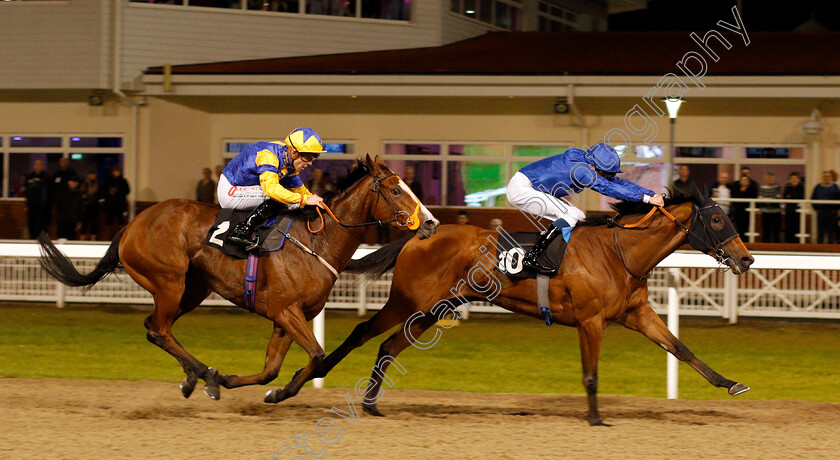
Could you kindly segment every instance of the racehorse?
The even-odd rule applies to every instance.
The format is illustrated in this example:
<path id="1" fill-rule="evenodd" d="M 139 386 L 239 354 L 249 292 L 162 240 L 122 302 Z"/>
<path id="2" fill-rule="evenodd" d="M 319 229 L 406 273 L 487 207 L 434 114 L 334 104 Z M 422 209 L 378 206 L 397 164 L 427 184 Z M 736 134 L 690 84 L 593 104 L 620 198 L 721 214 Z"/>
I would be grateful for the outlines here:
<path id="1" fill-rule="evenodd" d="M 145 321 L 147 339 L 172 355 L 181 365 L 187 376 L 180 388 L 184 397 L 190 397 L 199 378 L 206 382 L 205 391 L 211 399 L 220 399 L 220 386 L 231 388 L 255 384 L 266 384 L 276 378 L 286 353 L 294 340 L 309 353 L 310 361 L 283 389 L 268 391 L 265 402 L 276 402 L 296 394 L 314 370 L 320 367 L 325 353 L 306 324 L 323 309 L 329 293 L 337 277 L 326 264 L 341 272 L 359 245 L 366 226 L 386 223 L 404 229 L 417 229 L 418 238 L 426 238 L 434 234 L 439 223 L 410 190 L 400 177 L 382 163 L 369 157 L 357 161 L 355 169 L 337 184 L 340 193 L 326 201 L 336 217 L 335 222 L 327 220 L 317 235 L 308 231 L 308 223 L 298 218 L 289 231 L 292 237 L 310 247 L 324 262 L 296 246 L 261 254 L 254 312 L 274 322 L 274 330 L 268 344 L 264 370 L 251 376 L 222 375 L 215 369 L 204 364 L 187 352 L 174 337 L 171 328 L 177 319 L 195 308 L 213 291 L 242 309 L 246 308 L 244 284 L 246 261 L 234 259 L 202 243 L 219 211 L 218 207 L 185 200 L 166 200 L 143 211 L 114 239 L 106 253 L 91 273 L 82 275 L 43 233 L 39 238 L 42 250 L 41 265 L 52 277 L 69 286 L 92 286 L 106 275 L 121 267 L 141 286 L 150 292 L 154 299 L 154 311 Z"/>
<path id="2" fill-rule="evenodd" d="M 573 232 L 558 273 L 549 282 L 550 313 L 552 321 L 578 329 L 583 369 L 583 382 L 588 398 L 588 417 L 590 425 L 603 425 L 597 406 L 597 368 L 603 332 L 608 323 L 614 322 L 641 333 L 695 369 L 714 386 L 726 388 L 733 397 L 750 389 L 745 385 L 726 379 L 702 362 L 670 332 L 648 303 L 647 274 L 668 255 L 687 242 L 694 248 L 711 255 L 738 274 L 745 272 L 754 261 L 727 216 L 716 203 L 696 192 L 692 197 L 680 195 L 667 199 L 665 209 L 648 205 L 624 202 L 613 205 L 619 216 L 596 216 L 579 223 Z M 532 279 L 513 280 L 494 270 L 495 253 L 486 249 L 495 246 L 499 233 L 467 225 L 443 225 L 434 238 L 422 241 L 406 237 L 348 265 L 346 271 L 368 274 L 375 278 L 394 266 L 390 296 L 384 307 L 369 320 L 358 325 L 347 339 L 327 357 L 319 376 L 323 376 L 356 347 L 400 324 L 401 328 L 382 343 L 363 402 L 364 410 L 373 415 L 382 415 L 376 406 L 385 370 L 398 354 L 412 343 L 426 349 L 435 341 L 417 342 L 422 333 L 440 321 L 442 327 L 459 316 L 455 307 L 471 300 L 485 300 L 518 314 L 544 319 L 537 307 L 536 281 Z"/>

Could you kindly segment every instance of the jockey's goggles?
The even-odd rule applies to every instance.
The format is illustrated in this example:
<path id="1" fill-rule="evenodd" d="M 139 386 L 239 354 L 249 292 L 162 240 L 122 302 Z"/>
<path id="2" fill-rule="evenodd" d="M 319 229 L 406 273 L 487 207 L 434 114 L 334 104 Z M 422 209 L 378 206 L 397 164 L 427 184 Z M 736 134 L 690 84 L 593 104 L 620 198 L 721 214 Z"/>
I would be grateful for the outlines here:
<path id="1" fill-rule="evenodd" d="M 298 152 L 299 155 L 301 159 L 307 162 L 311 162 L 318 158 L 320 155 L 319 153 L 307 152 Z"/>

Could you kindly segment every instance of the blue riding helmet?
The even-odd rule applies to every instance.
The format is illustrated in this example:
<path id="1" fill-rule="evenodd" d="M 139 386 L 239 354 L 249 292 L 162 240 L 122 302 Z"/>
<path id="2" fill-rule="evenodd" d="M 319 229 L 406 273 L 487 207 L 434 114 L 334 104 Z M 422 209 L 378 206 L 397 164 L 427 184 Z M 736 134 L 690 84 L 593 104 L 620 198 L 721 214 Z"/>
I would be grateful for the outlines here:
<path id="1" fill-rule="evenodd" d="M 614 174 L 623 173 L 620 169 L 620 159 L 618 154 L 613 147 L 605 143 L 598 143 L 589 148 L 586 153 L 585 156 L 587 163 L 593 166 L 597 169 L 605 172 Z"/>

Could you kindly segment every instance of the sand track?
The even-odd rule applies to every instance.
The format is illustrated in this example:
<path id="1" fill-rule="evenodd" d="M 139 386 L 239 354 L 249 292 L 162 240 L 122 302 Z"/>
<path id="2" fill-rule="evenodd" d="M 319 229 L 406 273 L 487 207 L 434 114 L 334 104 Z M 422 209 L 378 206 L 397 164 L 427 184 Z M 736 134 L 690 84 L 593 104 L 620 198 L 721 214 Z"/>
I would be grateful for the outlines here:
<path id="1" fill-rule="evenodd" d="M 269 459 L 286 443 L 291 448 L 277 458 L 308 457 L 295 443 L 294 436 L 307 439 L 320 458 L 627 458 L 837 458 L 840 451 L 840 404 L 793 401 L 678 401 L 618 396 L 601 396 L 602 415 L 611 428 L 589 427 L 585 421 L 585 397 L 538 394 L 498 394 L 392 390 L 385 393 L 379 405 L 387 418 L 374 418 L 361 413 L 355 422 L 329 412 L 333 406 L 345 411 L 351 410 L 344 398 L 348 389 L 304 390 L 297 397 L 274 406 L 261 403 L 265 387 L 252 387 L 222 392 L 222 401 L 212 402 L 198 389 L 189 401 L 182 398 L 175 383 L 148 382 L 0 379 L 0 458 L 224 458 Z M 330 416 L 338 420 L 330 436 L 342 436 L 329 446 L 314 439 L 317 420 Z M 357 411 L 362 408 L 353 398 Z"/>

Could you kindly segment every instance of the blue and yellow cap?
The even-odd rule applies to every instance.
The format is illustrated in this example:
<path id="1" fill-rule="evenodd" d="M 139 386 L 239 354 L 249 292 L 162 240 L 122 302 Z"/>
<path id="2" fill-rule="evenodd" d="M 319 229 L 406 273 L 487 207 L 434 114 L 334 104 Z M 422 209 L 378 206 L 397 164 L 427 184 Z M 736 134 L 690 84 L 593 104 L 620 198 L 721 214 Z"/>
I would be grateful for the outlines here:
<path id="1" fill-rule="evenodd" d="M 317 158 L 322 153 L 326 152 L 323 148 L 321 139 L 315 131 L 309 128 L 297 128 L 290 133 L 285 140 L 285 145 L 292 148 L 301 154 L 310 154 Z"/>

